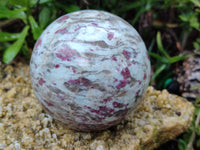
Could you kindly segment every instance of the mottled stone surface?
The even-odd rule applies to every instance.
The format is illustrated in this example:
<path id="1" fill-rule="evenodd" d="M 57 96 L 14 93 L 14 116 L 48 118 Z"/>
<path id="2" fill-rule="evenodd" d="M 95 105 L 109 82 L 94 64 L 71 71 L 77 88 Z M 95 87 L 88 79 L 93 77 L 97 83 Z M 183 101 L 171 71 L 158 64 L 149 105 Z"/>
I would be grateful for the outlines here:
<path id="1" fill-rule="evenodd" d="M 61 17 L 56 20 L 50 25 L 47 28 L 40 37 L 35 45 L 30 64 L 30 70 L 32 85 L 36 96 L 39 100 L 46 111 L 54 118 L 62 122 L 72 129 L 87 131 L 92 130 L 99 130 L 107 128 L 118 123 L 139 103 L 141 96 L 148 86 L 150 77 L 150 64 L 144 43 L 135 29 L 124 20 L 114 15 L 103 11 L 85 10 L 68 14 Z"/>
<path id="2" fill-rule="evenodd" d="M 184 99 L 175 95 L 171 95 L 166 91 L 159 91 L 155 90 L 151 87 L 149 87 L 144 95 L 142 102 L 136 109 L 135 112 L 131 112 L 124 121 L 121 122 L 117 125 L 105 130 L 97 132 L 81 132 L 70 130 L 61 123 L 54 120 L 51 116 L 44 112 L 41 105 L 38 101 L 33 92 L 29 76 L 29 66 L 24 63 L 19 63 L 11 65 L 2 65 L 0 61 L 0 149 L 7 150 L 15 149 L 18 150 L 24 149 L 29 150 L 33 149 L 38 150 L 50 149 L 55 150 L 100 150 L 98 149 L 107 150 L 151 150 L 157 147 L 161 144 L 171 139 L 185 131 L 190 125 L 194 110 L 193 105 Z"/>

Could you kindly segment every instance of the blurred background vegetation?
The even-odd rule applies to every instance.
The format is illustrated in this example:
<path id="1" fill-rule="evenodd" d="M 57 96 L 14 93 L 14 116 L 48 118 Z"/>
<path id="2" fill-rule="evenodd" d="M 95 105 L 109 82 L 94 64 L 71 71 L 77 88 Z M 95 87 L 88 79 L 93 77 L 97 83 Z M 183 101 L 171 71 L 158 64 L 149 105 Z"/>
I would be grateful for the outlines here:
<path id="1" fill-rule="evenodd" d="M 139 32 L 145 43 L 151 59 L 152 69 L 152 78 L 150 84 L 159 89 L 167 88 L 170 92 L 181 95 L 181 91 L 179 89 L 179 83 L 176 81 L 178 74 L 176 70 L 181 68 L 184 69 L 182 65 L 183 61 L 189 57 L 197 56 L 199 59 L 200 51 L 200 0 L 118 0 L 0 0 L 0 59 L 5 63 L 11 63 L 16 57 L 22 57 L 29 60 L 31 55 L 34 44 L 44 29 L 53 21 L 60 16 L 75 11 L 85 9 L 91 9 L 104 10 L 120 16 L 129 22 Z M 199 138 L 200 132 L 200 124 L 199 126 L 200 114 L 199 107 L 200 97 L 196 97 L 193 101 L 195 108 L 194 120 L 189 130 L 183 135 L 172 143 L 170 149 L 168 144 L 168 149 L 173 150 L 173 144 L 176 150 L 178 147 L 180 150 L 200 148 L 200 142 Z M 200 89 L 199 85 L 192 88 Z M 166 145 L 161 149 L 165 149 Z"/>

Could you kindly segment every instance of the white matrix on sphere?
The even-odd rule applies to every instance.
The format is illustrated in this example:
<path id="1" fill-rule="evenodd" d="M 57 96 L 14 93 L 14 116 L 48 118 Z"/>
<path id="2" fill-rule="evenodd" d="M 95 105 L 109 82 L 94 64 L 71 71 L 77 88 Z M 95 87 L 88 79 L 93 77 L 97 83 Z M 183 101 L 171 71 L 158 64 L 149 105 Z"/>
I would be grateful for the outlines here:
<path id="1" fill-rule="evenodd" d="M 140 36 L 134 28 L 124 20 L 117 16 L 107 12 L 94 10 L 83 10 L 64 15 L 57 19 L 47 27 L 37 41 L 35 45 L 30 64 L 30 71 L 32 86 L 36 96 L 39 100 L 46 111 L 55 119 L 60 121 L 68 126 L 69 128 L 82 131 L 101 130 L 117 124 L 138 104 L 149 83 L 150 77 L 150 63 L 144 43 Z"/>

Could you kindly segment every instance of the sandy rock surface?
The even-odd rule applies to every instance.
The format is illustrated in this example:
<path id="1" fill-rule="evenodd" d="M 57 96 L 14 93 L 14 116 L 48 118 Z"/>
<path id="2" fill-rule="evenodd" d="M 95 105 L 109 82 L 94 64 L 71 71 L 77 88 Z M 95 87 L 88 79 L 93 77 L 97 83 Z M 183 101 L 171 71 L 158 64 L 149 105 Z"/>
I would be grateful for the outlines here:
<path id="1" fill-rule="evenodd" d="M 116 150 L 120 149 L 125 150 L 138 150 L 140 149 L 151 150 L 157 147 L 161 144 L 173 138 L 186 130 L 190 125 L 194 109 L 192 104 L 180 97 L 169 94 L 166 90 L 160 91 L 155 90 L 151 87 L 149 87 L 144 97 L 142 102 L 135 111 L 130 114 L 126 119 L 119 124 L 106 130 L 98 132 L 79 132 L 67 129 L 67 127 L 52 119 L 48 114 L 44 112 L 40 104 L 34 95 L 31 85 L 29 75 L 29 68 L 27 64 L 23 63 L 17 63 L 12 65 L 6 65 L 0 64 L 0 142 L 0 149 L 8 150 L 13 149 L 19 150 L 22 149 L 35 149 L 39 150 L 46 149 L 52 149 L 56 150 L 60 149 L 75 150 Z"/>

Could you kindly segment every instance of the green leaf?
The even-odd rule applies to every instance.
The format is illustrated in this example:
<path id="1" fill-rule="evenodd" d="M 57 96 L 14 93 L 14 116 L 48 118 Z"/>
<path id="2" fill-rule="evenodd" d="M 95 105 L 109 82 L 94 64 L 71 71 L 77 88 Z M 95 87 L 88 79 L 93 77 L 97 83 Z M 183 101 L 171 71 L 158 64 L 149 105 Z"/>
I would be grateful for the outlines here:
<path id="1" fill-rule="evenodd" d="M 166 52 L 163 47 L 161 37 L 161 33 L 159 32 L 157 32 L 156 39 L 158 50 L 167 58 L 171 57 L 166 53 Z"/>
<path id="2" fill-rule="evenodd" d="M 197 125 L 196 130 L 197 135 L 200 135 L 200 126 L 198 126 Z"/>
<path id="3" fill-rule="evenodd" d="M 142 14 L 147 10 L 144 8 L 142 9 L 140 9 L 136 14 L 134 17 L 134 18 L 131 22 L 132 26 L 133 25 L 138 21 L 140 16 L 142 15 L 140 14 Z"/>
<path id="4" fill-rule="evenodd" d="M 32 6 L 36 5 L 38 0 L 29 0 L 30 4 L 30 6 Z M 51 0 L 40 0 L 39 3 L 39 4 L 43 4 L 48 3 L 53 1 Z"/>
<path id="5" fill-rule="evenodd" d="M 200 38 L 197 38 L 195 42 L 193 42 L 193 45 L 196 50 L 200 51 Z"/>
<path id="6" fill-rule="evenodd" d="M 67 7 L 64 7 L 64 10 L 68 13 L 73 12 L 81 9 L 76 5 L 71 5 Z"/>
<path id="7" fill-rule="evenodd" d="M 200 28 L 200 22 L 199 24 L 198 17 L 196 15 L 192 15 L 189 22 L 190 22 L 190 26 L 200 31 L 199 26 Z"/>
<path id="8" fill-rule="evenodd" d="M 178 142 L 178 146 L 179 150 L 185 150 L 187 146 L 187 144 L 183 139 L 179 139 Z"/>
<path id="9" fill-rule="evenodd" d="M 150 45 L 148 49 L 148 52 L 151 52 L 155 44 L 155 39 L 153 38 Z"/>
<path id="10" fill-rule="evenodd" d="M 200 107 L 195 107 L 194 114 L 197 115 L 198 115 L 199 111 L 200 111 Z"/>
<path id="11" fill-rule="evenodd" d="M 198 9 L 194 10 L 198 13 L 200 13 L 200 9 Z"/>
<path id="12" fill-rule="evenodd" d="M 10 3 L 14 5 L 19 5 L 25 7 L 27 7 L 28 1 L 29 0 L 9 0 Z"/>
<path id="13" fill-rule="evenodd" d="M 58 8 L 60 8 L 69 13 L 70 12 L 80 10 L 80 8 L 76 5 L 68 5 L 70 6 L 57 2 L 55 2 L 55 6 Z"/>
<path id="14" fill-rule="evenodd" d="M 29 16 L 29 20 L 31 27 L 32 32 L 34 40 L 37 40 L 41 34 L 43 30 L 39 27 L 37 23 L 33 17 L 34 16 Z"/>
<path id="15" fill-rule="evenodd" d="M 195 105 L 199 104 L 200 102 L 200 96 L 198 97 L 197 97 L 195 101 Z"/>
<path id="16" fill-rule="evenodd" d="M 189 55 L 176 56 L 170 57 L 169 60 L 170 64 L 183 60 L 193 55 L 194 54 L 187 54 Z"/>
<path id="17" fill-rule="evenodd" d="M 18 39 L 20 37 L 20 33 L 10 33 L 4 32 L 0 32 L 0 42 L 4 42 L 11 41 Z"/>
<path id="18" fill-rule="evenodd" d="M 189 24 L 189 26 L 196 29 L 196 30 L 200 31 L 200 24 L 198 20 L 198 11 L 194 12 L 192 11 L 188 11 L 190 12 L 183 13 L 178 17 L 184 22 L 190 23 Z"/>
<path id="19" fill-rule="evenodd" d="M 157 68 L 151 80 L 151 84 L 161 72 L 166 69 L 167 65 L 165 64 L 161 64 L 163 65 L 160 65 L 158 69 Z"/>
<path id="20" fill-rule="evenodd" d="M 7 0 L 3 0 L 1 1 L 0 2 L 1 7 L 2 6 L 6 6 L 8 2 Z"/>
<path id="21" fill-rule="evenodd" d="M 200 147 L 200 139 L 197 139 L 197 141 L 196 146 L 199 147 Z"/>
<path id="22" fill-rule="evenodd" d="M 135 9 L 139 7 L 139 8 L 143 8 L 142 7 L 140 7 L 144 5 L 143 1 L 135 1 L 137 2 L 132 2 L 127 5 L 124 5 L 123 7 L 123 11 L 126 11 L 124 12 Z"/>
<path id="23" fill-rule="evenodd" d="M 39 23 L 41 28 L 43 29 L 47 26 L 50 21 L 50 16 L 51 12 L 49 8 L 48 7 L 44 7 L 40 13 L 39 16 Z"/>
<path id="24" fill-rule="evenodd" d="M 182 21 L 187 22 L 189 21 L 189 19 L 188 15 L 184 14 L 180 15 L 179 17 Z"/>
<path id="25" fill-rule="evenodd" d="M 200 43 L 196 42 L 193 42 L 193 46 L 196 50 L 200 50 Z"/>
<path id="26" fill-rule="evenodd" d="M 23 44 L 28 32 L 29 27 L 27 25 L 20 34 L 20 36 L 17 41 L 16 41 L 9 47 L 4 51 L 3 56 L 3 61 L 4 63 L 8 63 L 12 61 L 14 58 L 19 52 Z"/>
<path id="27" fill-rule="evenodd" d="M 26 57 L 26 59 L 30 58 L 30 51 L 28 47 L 27 42 L 25 41 L 22 47 L 20 52 L 21 52 L 25 59 Z"/>
<path id="28" fill-rule="evenodd" d="M 157 54 L 152 52 L 148 52 L 150 56 L 151 56 L 164 63 L 168 64 L 169 62 L 169 60 L 164 57 L 161 56 Z"/>
<path id="29" fill-rule="evenodd" d="M 200 7 L 200 1 L 198 0 L 189 0 L 192 2 L 198 7 Z"/>
<path id="30" fill-rule="evenodd" d="M 148 52 L 150 56 L 151 56 L 159 60 L 163 58 L 161 56 L 157 54 L 152 52 Z"/>
<path id="31" fill-rule="evenodd" d="M 11 10 L 7 9 L 6 7 L 0 6 L 0 19 L 5 18 L 11 19 L 15 18 L 24 19 L 22 20 L 26 19 L 26 15 L 24 11 L 27 9 L 25 8 L 23 8 Z"/>
<path id="32" fill-rule="evenodd" d="M 1 43 L 0 46 L 0 51 L 3 51 L 9 47 L 10 47 L 11 44 L 7 42 L 3 42 L 5 43 Z"/>

